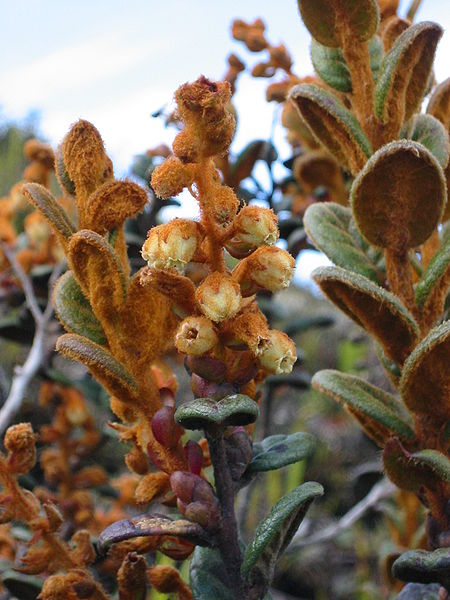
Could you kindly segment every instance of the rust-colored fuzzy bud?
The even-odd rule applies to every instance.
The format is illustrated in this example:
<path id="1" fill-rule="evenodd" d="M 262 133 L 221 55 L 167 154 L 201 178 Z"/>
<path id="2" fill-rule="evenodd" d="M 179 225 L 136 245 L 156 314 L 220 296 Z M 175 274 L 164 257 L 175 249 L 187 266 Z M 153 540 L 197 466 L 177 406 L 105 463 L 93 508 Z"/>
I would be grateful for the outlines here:
<path id="1" fill-rule="evenodd" d="M 135 473 L 142 475 L 147 474 L 149 469 L 149 465 L 147 457 L 143 451 L 140 448 L 136 447 L 125 455 L 125 462 L 128 468 Z"/>
<path id="2" fill-rule="evenodd" d="M 34 434 L 30 423 L 19 423 L 19 424 L 9 427 L 6 432 L 4 440 L 4 445 L 8 453 L 8 467 L 11 472 L 17 474 L 26 474 L 34 466 L 36 459 L 36 454 L 35 441 L 37 436 Z"/>
<path id="3" fill-rule="evenodd" d="M 170 406 L 164 406 L 155 413 L 152 419 L 151 424 L 152 431 L 155 438 L 158 442 L 167 448 L 174 448 L 177 444 L 184 432 L 183 428 L 174 422 L 174 416 L 175 408 Z"/>
<path id="4" fill-rule="evenodd" d="M 191 355 L 199 356 L 211 350 L 218 342 L 218 337 L 216 331 L 212 322 L 205 317 L 199 316 L 191 316 L 183 320 L 180 325 L 175 336 L 175 345 L 180 352 Z"/>
<path id="5" fill-rule="evenodd" d="M 150 502 L 156 497 L 161 495 L 167 491 L 169 487 L 169 475 L 161 471 L 159 471 L 150 473 L 143 477 L 137 486 L 135 492 L 135 496 L 137 503 L 141 504 Z"/>
<path id="6" fill-rule="evenodd" d="M 277 225 L 278 219 L 272 210 L 255 206 L 246 206 L 241 209 L 234 222 L 234 235 L 226 244 L 226 248 L 231 255 L 237 258 L 241 258 L 248 255 L 252 251 L 261 246 L 266 245 L 272 245 L 277 241 L 279 234 Z"/>
<path id="7" fill-rule="evenodd" d="M 235 315 L 240 309 L 242 299 L 239 285 L 231 276 L 221 273 L 215 272 L 205 278 L 196 291 L 196 298 L 202 312 L 213 321 L 218 322 L 228 319 Z"/>
<path id="8" fill-rule="evenodd" d="M 175 269 L 182 270 L 185 266 L 193 257 L 197 248 L 198 236 L 198 227 L 195 222 L 185 219 L 175 219 L 167 224 L 157 226 L 151 229 L 141 251 L 142 257 L 147 261 L 150 268 L 161 269 Z"/>
<path id="9" fill-rule="evenodd" d="M 295 267 L 295 260 L 288 252 L 276 247 L 261 247 L 248 257 L 242 260 L 233 271 L 233 278 L 237 280 L 241 286 L 241 293 L 245 298 L 255 293 L 261 288 L 274 292 L 278 291 L 288 286 L 293 276 Z"/>
<path id="10" fill-rule="evenodd" d="M 239 206 L 239 201 L 236 195 L 230 187 L 224 185 L 219 187 L 214 196 L 214 201 L 208 209 L 211 210 L 212 216 L 217 225 L 221 227 L 227 227 L 233 221 Z"/>
<path id="11" fill-rule="evenodd" d="M 297 357 L 295 344 L 285 333 L 272 329 L 269 333 L 269 339 L 263 350 L 258 357 L 262 366 L 269 371 L 275 374 L 286 374 L 291 372 Z"/>
<path id="12" fill-rule="evenodd" d="M 175 156 L 170 156 L 160 165 L 153 171 L 151 179 L 151 185 L 156 195 L 163 199 L 168 199 L 169 197 L 178 195 L 184 188 L 189 186 L 193 183 L 194 175 L 194 169 L 192 164 L 184 164 L 180 159 Z"/>
<path id="13" fill-rule="evenodd" d="M 179 600 L 192 600 L 192 595 L 189 589 L 183 581 L 179 573 L 174 567 L 167 565 L 157 565 L 150 568 L 147 573 L 151 585 L 164 594 L 170 594 L 177 593 Z"/>

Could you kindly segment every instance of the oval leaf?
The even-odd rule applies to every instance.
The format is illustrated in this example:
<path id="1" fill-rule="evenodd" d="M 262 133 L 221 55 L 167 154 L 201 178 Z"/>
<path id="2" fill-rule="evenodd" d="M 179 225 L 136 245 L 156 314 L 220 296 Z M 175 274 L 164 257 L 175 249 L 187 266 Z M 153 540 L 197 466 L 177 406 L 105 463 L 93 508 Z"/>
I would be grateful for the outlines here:
<path id="1" fill-rule="evenodd" d="M 63 246 L 66 247 L 69 239 L 77 230 L 70 220 L 67 214 L 54 197 L 44 186 L 36 183 L 28 183 L 23 186 L 23 190 L 26 196 L 31 202 L 42 214 L 52 227 Z"/>
<path id="2" fill-rule="evenodd" d="M 322 370 L 314 375 L 312 382 L 314 388 L 364 415 L 369 421 L 368 428 L 370 432 L 370 421 L 374 421 L 373 428 L 377 433 L 377 443 L 380 439 L 380 435 L 386 441 L 390 436 L 395 435 L 408 439 L 415 439 L 409 416 L 400 402 L 392 395 L 366 382 L 358 377 L 332 370 Z"/>
<path id="3" fill-rule="evenodd" d="M 331 87 L 341 92 L 348 93 L 352 93 L 352 83 L 349 70 L 342 51 L 338 48 L 331 48 L 323 45 L 313 39 L 311 46 L 311 59 L 315 70 L 322 80 Z M 384 55 L 383 43 L 378 36 L 374 36 L 369 43 L 370 64 L 375 81 Z"/>
<path id="4" fill-rule="evenodd" d="M 441 586 L 438 584 L 426 584 L 408 583 L 402 590 L 398 596 L 396 600 L 439 600 L 439 591 Z"/>
<path id="5" fill-rule="evenodd" d="M 450 243 L 443 241 L 441 247 L 432 258 L 415 289 L 415 298 L 417 306 L 422 310 L 424 317 L 424 321 L 431 326 L 443 311 L 447 294 L 450 287 Z"/>
<path id="6" fill-rule="evenodd" d="M 247 425 L 256 421 L 259 414 L 258 405 L 252 399 L 245 395 L 241 394 L 236 394 L 217 401 L 207 398 L 198 398 L 184 404 L 176 409 L 174 420 L 186 429 L 207 429 L 212 426 L 224 427 L 234 425 Z"/>
<path id="7" fill-rule="evenodd" d="M 254 538 L 249 545 L 245 554 L 241 570 L 243 577 L 247 580 L 252 591 L 257 592 L 262 596 L 266 591 L 272 579 L 276 563 L 279 557 L 289 544 L 301 523 L 310 505 L 314 499 L 323 495 L 323 487 L 315 482 L 306 482 L 279 500 L 273 507 L 268 517 L 261 522 L 256 529 Z"/>
<path id="8" fill-rule="evenodd" d="M 334 47 L 342 47 L 342 39 L 345 34 L 349 35 L 354 39 L 355 43 L 369 40 L 376 33 L 379 18 L 377 1 L 371 0 L 360 0 L 356 3 L 352 0 L 336 0 L 332 3 L 328 0 L 297 0 L 302 19 L 313 37 L 325 46 Z"/>
<path id="9" fill-rule="evenodd" d="M 430 114 L 439 120 L 444 126 L 447 131 L 450 129 L 450 78 L 448 78 L 434 89 L 427 106 L 427 113 Z"/>
<path id="10" fill-rule="evenodd" d="M 107 341 L 103 330 L 101 324 L 95 316 L 87 299 L 83 294 L 79 285 L 75 280 L 71 271 L 68 271 L 59 278 L 54 287 L 52 295 L 52 300 L 56 315 L 67 331 L 83 335 L 92 341 L 101 345 L 105 345 Z"/>
<path id="11" fill-rule="evenodd" d="M 355 175 L 359 172 L 372 152 L 370 143 L 354 115 L 332 94 L 313 84 L 301 84 L 292 88 L 289 97 L 297 108 L 301 116 L 319 142 L 342 164 L 348 168 Z"/>
<path id="12" fill-rule="evenodd" d="M 126 219 L 135 216 L 143 210 L 147 201 L 147 192 L 140 186 L 130 181 L 114 181 L 106 183 L 100 187 L 89 197 L 87 207 L 87 222 L 86 227 L 102 234 L 112 230 L 123 225 Z"/>
<path id="13" fill-rule="evenodd" d="M 404 553 L 393 563 L 392 570 L 394 577 L 403 581 L 426 583 L 438 583 L 446 588 L 450 588 L 450 548 L 440 548 L 434 551 L 418 550 L 412 550 Z"/>
<path id="14" fill-rule="evenodd" d="M 402 128 L 399 135 L 399 139 L 409 139 L 419 142 L 429 150 L 435 157 L 444 170 L 449 160 L 449 137 L 445 128 L 441 122 L 431 115 L 417 114 L 412 117 Z"/>
<path id="15" fill-rule="evenodd" d="M 304 226 L 313 244 L 338 266 L 360 274 L 377 283 L 381 284 L 385 277 L 362 249 L 359 234 L 355 235 L 355 229 L 351 227 L 352 217 L 350 209 L 346 208 L 334 203 L 328 202 L 324 203 L 315 203 L 308 208 L 304 216 Z"/>
<path id="16" fill-rule="evenodd" d="M 253 446 L 253 457 L 247 469 L 247 473 L 254 473 L 278 469 L 293 463 L 303 460 L 311 455 L 315 446 L 315 438 L 310 434 L 303 432 L 298 432 L 290 435 L 276 435 L 265 438 L 262 442 Z"/>
<path id="17" fill-rule="evenodd" d="M 410 27 L 400 34 L 381 64 L 375 91 L 375 114 L 389 129 L 389 139 L 395 138 L 403 122 L 410 119 L 414 113 L 418 111 L 426 91 L 429 77 L 433 64 L 436 48 L 443 31 L 439 25 L 429 22 L 423 22 Z"/>
<path id="18" fill-rule="evenodd" d="M 411 141 L 397 141 L 384 146 L 373 155 L 354 181 L 351 191 L 351 200 L 354 218 L 361 233 L 370 243 L 378 247 L 400 249 L 415 247 L 425 242 L 438 225 L 446 200 L 446 186 L 443 171 L 434 156 L 421 144 Z"/>
<path id="19" fill-rule="evenodd" d="M 404 402 L 411 411 L 434 416 L 444 421 L 450 419 L 450 372 L 449 368 L 450 360 L 450 320 L 445 322 L 431 330 L 429 334 L 419 343 L 405 363 L 401 381 L 401 390 Z"/>
<path id="20" fill-rule="evenodd" d="M 214 549 L 197 547 L 194 552 L 190 566 L 190 586 L 195 600 L 234 600 L 234 595 L 227 585 L 228 577 L 219 551 Z"/>
<path id="21" fill-rule="evenodd" d="M 124 402 L 135 402 L 137 398 L 138 390 L 137 384 L 131 375 L 120 362 L 117 361 L 106 349 L 82 336 L 75 334 L 65 334 L 59 338 L 56 345 L 56 349 L 63 354 L 86 365 L 95 377 L 105 388 L 108 392 Z"/>
<path id="22" fill-rule="evenodd" d="M 315 270 L 312 276 L 326 296 L 348 316 L 376 338 L 382 346 L 387 356 L 396 363 L 401 364 L 411 352 L 416 342 L 419 332 L 419 328 L 411 313 L 407 310 L 396 296 L 362 276 L 337 267 L 324 267 Z"/>
<path id="23" fill-rule="evenodd" d="M 137 537 L 156 536 L 161 536 L 166 535 L 179 537 L 202 546 L 210 543 L 209 535 L 199 524 L 183 519 L 173 520 L 164 515 L 156 514 L 147 514 L 128 519 L 124 519 L 114 523 L 101 532 L 98 538 L 97 545 L 100 554 L 105 555 L 112 544 Z"/>

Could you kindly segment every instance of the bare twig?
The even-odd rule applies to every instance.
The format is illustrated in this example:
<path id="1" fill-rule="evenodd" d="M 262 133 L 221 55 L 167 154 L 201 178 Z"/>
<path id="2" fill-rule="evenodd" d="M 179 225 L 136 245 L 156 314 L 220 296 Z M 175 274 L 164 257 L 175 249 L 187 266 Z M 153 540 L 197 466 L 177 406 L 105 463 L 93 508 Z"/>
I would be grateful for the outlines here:
<path id="1" fill-rule="evenodd" d="M 45 346 L 45 342 L 48 332 L 48 326 L 53 314 L 53 310 L 50 292 L 56 280 L 65 268 L 65 261 L 56 265 L 49 280 L 49 296 L 44 312 L 39 306 L 30 279 L 19 264 L 11 250 L 1 243 L 2 248 L 5 253 L 22 285 L 28 307 L 35 321 L 35 332 L 32 345 L 23 366 L 16 366 L 8 396 L 0 410 L 0 435 L 5 431 L 20 408 L 28 386 L 46 358 L 48 351 Z"/>
<path id="2" fill-rule="evenodd" d="M 302 539 L 302 531 L 300 530 L 294 537 L 292 544 L 291 549 L 298 548 L 304 546 L 328 541 L 345 531 L 361 518 L 369 509 L 373 508 L 382 500 L 391 496 L 397 488 L 388 479 L 383 479 L 375 485 L 374 485 L 369 494 L 348 511 L 339 521 L 333 523 L 321 531 Z"/>

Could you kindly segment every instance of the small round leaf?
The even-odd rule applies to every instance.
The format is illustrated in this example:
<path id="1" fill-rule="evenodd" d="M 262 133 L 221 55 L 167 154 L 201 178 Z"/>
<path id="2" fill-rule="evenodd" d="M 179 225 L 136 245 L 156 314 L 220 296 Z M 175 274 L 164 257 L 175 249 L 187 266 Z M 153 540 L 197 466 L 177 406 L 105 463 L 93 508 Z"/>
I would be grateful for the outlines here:
<path id="1" fill-rule="evenodd" d="M 210 398 L 198 398 L 184 404 L 177 409 L 174 416 L 175 421 L 186 429 L 207 429 L 211 427 L 221 427 L 243 425 L 247 425 L 254 422 L 257 418 L 259 413 L 258 405 L 252 399 L 245 395 L 241 394 L 235 394 L 216 401 Z"/>

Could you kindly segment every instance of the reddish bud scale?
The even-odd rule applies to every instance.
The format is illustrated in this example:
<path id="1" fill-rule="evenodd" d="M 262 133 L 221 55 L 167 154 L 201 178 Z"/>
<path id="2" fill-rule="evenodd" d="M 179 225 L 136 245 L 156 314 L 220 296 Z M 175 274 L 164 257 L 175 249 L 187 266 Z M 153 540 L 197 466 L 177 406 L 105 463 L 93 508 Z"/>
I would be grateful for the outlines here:
<path id="1" fill-rule="evenodd" d="M 174 418 L 175 408 L 172 406 L 164 406 L 156 412 L 152 419 L 151 424 L 152 431 L 155 438 L 160 444 L 167 448 L 174 448 L 185 431 L 182 427 L 175 423 Z"/>
<path id="2" fill-rule="evenodd" d="M 190 375 L 194 373 L 199 376 L 208 381 L 218 382 L 223 381 L 227 370 L 227 367 L 226 363 L 212 356 L 203 356 L 199 357 L 195 356 L 187 356 L 186 358 L 185 365 Z"/>
<path id="3" fill-rule="evenodd" d="M 192 474 L 200 475 L 201 470 L 203 465 L 203 452 L 201 448 L 198 443 L 193 440 L 189 440 L 185 446 L 184 449 L 185 456 L 190 470 Z"/>
<path id="4" fill-rule="evenodd" d="M 236 394 L 238 390 L 237 390 L 236 386 L 230 383 L 217 383 L 208 381 L 193 373 L 191 377 L 191 386 L 193 393 L 196 398 L 203 398 L 208 397 L 216 400 L 220 400 L 226 396 Z"/>

